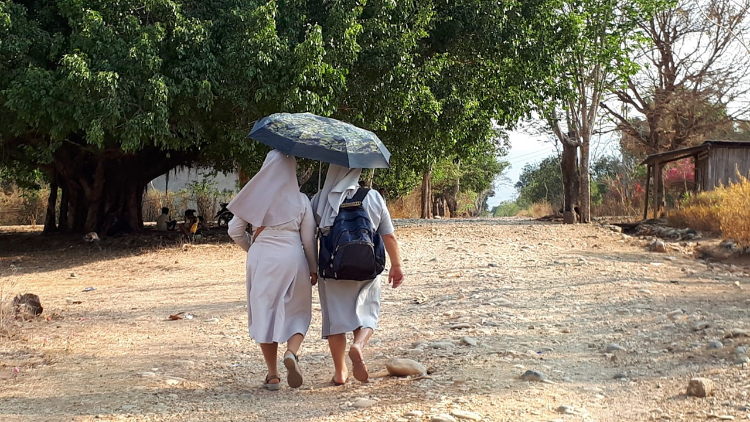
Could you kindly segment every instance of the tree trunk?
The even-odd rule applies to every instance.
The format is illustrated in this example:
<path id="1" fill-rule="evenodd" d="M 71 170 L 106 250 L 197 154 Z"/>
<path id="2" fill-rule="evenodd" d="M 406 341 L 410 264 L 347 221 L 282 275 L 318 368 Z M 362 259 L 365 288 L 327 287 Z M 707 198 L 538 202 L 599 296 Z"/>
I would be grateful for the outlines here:
<path id="1" fill-rule="evenodd" d="M 50 190 L 47 207 L 43 233 L 48 234 L 57 231 L 57 217 L 56 206 L 58 195 L 58 180 L 56 171 L 52 171 L 50 177 Z"/>
<path id="2" fill-rule="evenodd" d="M 572 144 L 563 140 L 562 145 L 563 149 L 562 153 L 561 166 L 563 186 L 564 201 L 563 208 L 563 220 L 565 224 L 572 224 L 577 221 L 576 214 L 576 210 L 578 202 L 578 197 L 580 190 L 580 181 L 578 163 L 577 144 Z"/>
<path id="3" fill-rule="evenodd" d="M 242 188 L 250 179 L 250 177 L 245 173 L 241 167 L 238 167 L 238 176 L 239 188 Z"/>
<path id="4" fill-rule="evenodd" d="M 590 174 L 589 167 L 590 147 L 588 139 L 584 139 L 581 144 L 580 165 L 580 221 L 583 223 L 589 223 L 591 220 L 591 211 L 590 213 L 591 201 Z"/>
<path id="5" fill-rule="evenodd" d="M 430 167 L 423 175 L 421 194 L 421 219 L 431 219 L 433 216 L 432 208 L 433 204 L 431 188 L 431 184 L 432 168 Z"/>
<path id="6" fill-rule="evenodd" d="M 69 223 L 68 225 L 69 218 L 68 220 L 69 200 L 70 200 L 69 189 L 66 183 L 62 183 L 60 186 L 61 193 L 60 210 L 58 228 L 59 231 L 64 232 L 68 231 Z"/>
<path id="7" fill-rule="evenodd" d="M 139 231 L 143 229 L 143 213 L 142 206 L 144 189 L 151 180 L 166 173 L 177 166 L 191 161 L 197 153 L 168 152 L 159 150 L 144 151 L 136 155 L 124 155 L 120 153 L 102 152 L 95 153 L 74 146 L 61 150 L 56 154 L 54 164 L 57 182 L 62 189 L 59 231 L 80 232 L 96 232 L 102 237 L 120 232 Z"/>

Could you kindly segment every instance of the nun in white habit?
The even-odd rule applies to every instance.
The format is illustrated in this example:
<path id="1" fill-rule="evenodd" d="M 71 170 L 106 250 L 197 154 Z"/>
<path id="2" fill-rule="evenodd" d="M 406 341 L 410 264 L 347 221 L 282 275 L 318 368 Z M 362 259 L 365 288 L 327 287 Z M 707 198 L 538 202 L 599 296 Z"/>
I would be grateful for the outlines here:
<path id="1" fill-rule="evenodd" d="M 268 154 L 260 171 L 249 181 L 227 207 L 235 215 L 229 224 L 228 232 L 231 238 L 247 252 L 246 271 L 246 283 L 249 330 L 250 336 L 259 344 L 268 367 L 268 372 L 263 387 L 278 391 L 280 381 L 277 363 L 278 343 L 287 342 L 287 349 L 283 360 L 288 371 L 287 380 L 291 387 L 298 388 L 303 381 L 298 362 L 297 354 L 311 321 L 312 285 L 317 284 L 317 246 L 315 242 L 316 225 L 309 198 L 300 192 L 297 179 L 295 158 L 274 150 Z M 251 239 L 246 230 L 248 223 L 252 226 L 255 238 Z"/>
<path id="2" fill-rule="evenodd" d="M 372 280 L 363 281 L 322 279 L 318 285 L 322 315 L 322 330 L 323 338 L 327 338 L 334 363 L 335 371 L 332 381 L 336 386 L 346 384 L 348 373 L 345 360 L 347 340 L 346 333 L 353 332 L 353 341 L 348 354 L 352 362 L 354 378 L 365 383 L 369 377 L 362 352 L 378 324 L 379 316 L 381 287 L 380 276 Z M 359 187 L 358 182 L 363 169 L 351 169 L 331 164 L 328 170 L 324 186 L 312 200 L 317 224 L 324 233 L 330 229 L 344 200 L 354 196 Z M 370 190 L 362 203 L 375 230 L 382 236 L 385 248 L 391 263 L 389 275 L 389 281 L 394 289 L 404 282 L 398 245 L 390 215 L 383 198 L 376 190 Z"/>

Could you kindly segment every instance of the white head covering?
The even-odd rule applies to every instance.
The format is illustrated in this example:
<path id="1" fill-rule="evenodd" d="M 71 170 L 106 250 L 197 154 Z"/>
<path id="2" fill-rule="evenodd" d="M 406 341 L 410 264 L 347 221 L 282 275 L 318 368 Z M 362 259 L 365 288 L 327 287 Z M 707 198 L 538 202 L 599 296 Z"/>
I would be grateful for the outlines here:
<path id="1" fill-rule="evenodd" d="M 363 169 L 359 168 L 351 169 L 337 165 L 331 164 L 328 170 L 323 188 L 317 194 L 313 204 L 316 220 L 320 229 L 324 228 L 331 227 L 338 213 L 340 205 L 344 202 L 346 198 L 351 197 L 356 192 L 359 187 L 358 182 Z"/>
<path id="2" fill-rule="evenodd" d="M 288 156 L 276 150 L 272 150 L 267 156 L 260 170 L 242 189 L 229 204 L 227 208 L 234 214 L 255 227 L 266 226 L 274 226 L 289 222 L 296 218 L 304 211 L 304 207 L 296 173 L 296 158 Z"/>

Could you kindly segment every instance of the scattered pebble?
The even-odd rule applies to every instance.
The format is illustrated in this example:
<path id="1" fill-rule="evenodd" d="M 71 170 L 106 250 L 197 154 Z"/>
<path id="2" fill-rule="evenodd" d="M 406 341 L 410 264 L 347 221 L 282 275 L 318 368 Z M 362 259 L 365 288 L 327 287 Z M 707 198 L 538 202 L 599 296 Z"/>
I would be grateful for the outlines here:
<path id="1" fill-rule="evenodd" d="M 430 418 L 430 422 L 457 422 L 457 421 L 453 416 L 446 414 L 440 414 Z"/>
<path id="2" fill-rule="evenodd" d="M 627 349 L 615 343 L 611 343 L 606 346 L 605 351 L 607 353 L 621 352 L 625 352 L 628 350 Z"/>
<path id="3" fill-rule="evenodd" d="M 547 380 L 547 379 L 546 375 L 541 372 L 533 370 L 528 370 L 523 374 L 521 375 L 521 379 L 525 381 L 532 381 L 539 382 Z"/>
<path id="4" fill-rule="evenodd" d="M 386 366 L 389 374 L 393 376 L 400 376 L 421 375 L 427 372 L 425 366 L 420 363 L 410 359 L 394 358 L 387 363 Z"/>
<path id="5" fill-rule="evenodd" d="M 713 382 L 709 379 L 700 377 L 691 379 L 687 388 L 686 394 L 689 396 L 698 397 L 706 397 L 712 394 L 713 388 Z"/>
<path id="6" fill-rule="evenodd" d="M 475 347 L 478 345 L 478 341 L 476 338 L 468 337 L 464 337 L 461 339 L 461 343 L 464 345 Z"/>
<path id="7" fill-rule="evenodd" d="M 707 349 L 722 349 L 724 346 L 722 342 L 714 339 L 715 340 L 711 340 L 708 342 Z"/>
<path id="8" fill-rule="evenodd" d="M 367 408 L 372 406 L 376 404 L 378 402 L 375 400 L 363 398 L 358 398 L 352 403 L 352 407 L 359 409 Z"/>
<path id="9" fill-rule="evenodd" d="M 455 410 L 451 411 L 451 415 L 459 419 L 475 421 L 480 421 L 482 420 L 482 416 L 476 413 L 470 412 L 471 411 L 459 410 Z"/>

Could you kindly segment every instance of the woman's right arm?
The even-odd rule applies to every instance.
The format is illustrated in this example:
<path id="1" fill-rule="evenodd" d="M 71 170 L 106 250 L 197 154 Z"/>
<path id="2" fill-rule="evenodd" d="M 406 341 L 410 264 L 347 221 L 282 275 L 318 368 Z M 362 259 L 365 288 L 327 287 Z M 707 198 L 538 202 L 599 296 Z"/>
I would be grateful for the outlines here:
<path id="1" fill-rule="evenodd" d="M 247 224 L 244 220 L 237 216 L 234 216 L 228 224 L 228 233 L 231 238 L 241 247 L 247 252 L 249 250 L 251 243 L 248 233 L 246 232 Z"/>

